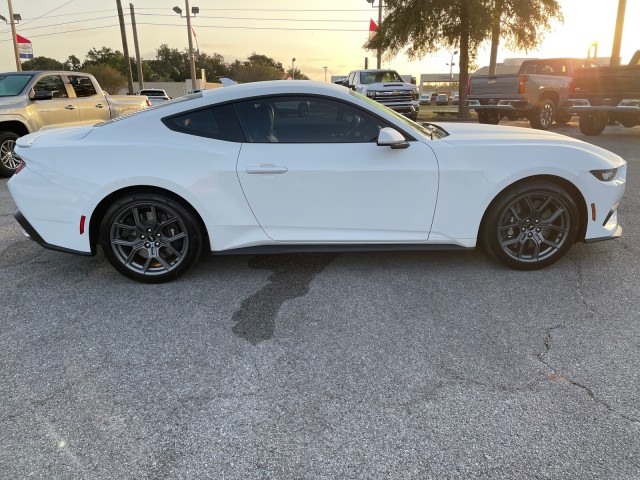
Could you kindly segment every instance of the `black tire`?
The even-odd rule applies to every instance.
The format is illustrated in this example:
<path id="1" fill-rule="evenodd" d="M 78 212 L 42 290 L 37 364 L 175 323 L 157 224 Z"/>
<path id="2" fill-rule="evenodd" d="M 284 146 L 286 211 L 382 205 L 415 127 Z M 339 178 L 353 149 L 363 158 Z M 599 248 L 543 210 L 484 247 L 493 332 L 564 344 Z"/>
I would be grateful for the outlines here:
<path id="1" fill-rule="evenodd" d="M 558 111 L 555 119 L 556 123 L 561 124 L 565 124 L 569 122 L 572 118 L 573 116 L 574 115 L 566 112 Z"/>
<path id="2" fill-rule="evenodd" d="M 484 124 L 488 124 L 497 125 L 500 119 L 500 115 L 497 111 L 479 110 L 478 113 L 478 119 L 479 123 Z"/>
<path id="3" fill-rule="evenodd" d="M 186 272 L 197 259 L 202 247 L 202 231 L 193 213 L 180 203 L 162 194 L 150 193 L 129 194 L 110 206 L 103 218 L 100 227 L 100 242 L 105 255 L 114 268 L 127 277 L 143 283 L 162 283 L 173 280 Z"/>
<path id="4" fill-rule="evenodd" d="M 581 131 L 584 135 L 591 136 L 597 136 L 603 132 L 608 122 L 607 116 L 602 114 L 588 114 L 580 116 L 579 125 Z"/>
<path id="5" fill-rule="evenodd" d="M 21 160 L 15 156 L 14 152 L 15 142 L 20 136 L 12 132 L 0 132 L 0 177 L 9 177 L 13 175 L 20 164 Z"/>
<path id="6" fill-rule="evenodd" d="M 556 115 L 556 104 L 549 98 L 542 98 L 530 118 L 530 123 L 533 129 L 548 130 L 554 122 Z"/>
<path id="7" fill-rule="evenodd" d="M 510 113 L 506 115 L 506 118 L 511 121 L 514 121 L 519 119 L 520 117 L 519 115 Z"/>
<path id="8" fill-rule="evenodd" d="M 545 181 L 534 181 L 518 185 L 506 191 L 493 201 L 486 213 L 481 232 L 480 243 L 490 255 L 508 267 L 519 270 L 534 270 L 544 268 L 558 261 L 576 241 L 579 227 L 579 215 L 576 202 L 566 190 L 556 184 Z"/>

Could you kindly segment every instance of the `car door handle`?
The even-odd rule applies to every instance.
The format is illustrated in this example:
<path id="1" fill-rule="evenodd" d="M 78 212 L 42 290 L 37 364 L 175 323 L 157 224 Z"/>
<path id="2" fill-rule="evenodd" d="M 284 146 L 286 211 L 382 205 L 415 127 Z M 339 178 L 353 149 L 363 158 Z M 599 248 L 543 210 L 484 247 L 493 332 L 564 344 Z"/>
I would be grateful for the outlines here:
<path id="1" fill-rule="evenodd" d="M 99 109 L 105 108 L 105 105 L 103 104 L 96 104 L 95 107 L 97 108 L 101 108 Z"/>
<path id="2" fill-rule="evenodd" d="M 71 105 L 67 105 L 65 108 L 65 109 L 70 110 L 75 110 L 76 108 L 75 106 Z"/>
<path id="3" fill-rule="evenodd" d="M 248 174 L 283 174 L 288 172 L 287 168 L 282 166 L 278 166 L 271 164 L 264 164 L 266 165 L 254 166 L 250 166 L 245 169 Z"/>

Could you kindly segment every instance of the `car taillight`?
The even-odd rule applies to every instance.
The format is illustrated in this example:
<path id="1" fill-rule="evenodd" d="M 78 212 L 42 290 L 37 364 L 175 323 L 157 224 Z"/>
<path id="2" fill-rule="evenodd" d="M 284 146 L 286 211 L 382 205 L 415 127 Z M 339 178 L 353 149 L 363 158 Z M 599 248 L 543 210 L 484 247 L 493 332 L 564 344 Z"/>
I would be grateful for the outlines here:
<path id="1" fill-rule="evenodd" d="M 14 175 L 16 175 L 26 166 L 26 162 L 18 157 L 14 153 L 14 158 L 20 160 L 20 164 L 19 164 L 14 172 Z"/>
<path id="2" fill-rule="evenodd" d="M 528 80 L 528 76 L 524 75 L 520 75 L 519 78 L 518 90 L 518 94 L 526 94 L 526 83 Z"/>
<path id="3" fill-rule="evenodd" d="M 147 106 L 147 107 L 151 107 L 152 105 L 149 99 L 147 98 L 146 102 Z"/>

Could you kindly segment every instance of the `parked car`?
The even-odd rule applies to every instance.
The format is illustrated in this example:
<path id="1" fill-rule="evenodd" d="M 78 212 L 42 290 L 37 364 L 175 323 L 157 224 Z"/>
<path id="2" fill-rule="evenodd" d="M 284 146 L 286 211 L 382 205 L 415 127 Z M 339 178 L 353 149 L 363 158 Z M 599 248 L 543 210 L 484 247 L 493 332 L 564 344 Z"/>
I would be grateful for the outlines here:
<path id="1" fill-rule="evenodd" d="M 440 106 L 444 105 L 448 105 L 449 101 L 449 97 L 445 94 L 438 94 L 436 98 L 436 105 Z"/>
<path id="2" fill-rule="evenodd" d="M 477 110 L 479 123 L 497 124 L 502 116 L 513 120 L 519 118 L 527 118 L 533 128 L 547 130 L 554 122 L 567 123 L 572 115 L 569 111 L 570 104 L 567 102 L 574 71 L 581 68 L 599 66 L 589 59 L 559 58 L 525 60 L 516 74 L 482 75 L 472 75 L 469 80 L 467 91 L 467 101 L 469 108 Z"/>
<path id="3" fill-rule="evenodd" d="M 457 92 L 452 95 L 451 100 L 453 105 L 458 105 L 459 103 L 459 92 L 458 94 Z"/>
<path id="4" fill-rule="evenodd" d="M 420 105 L 430 105 L 431 103 L 431 94 L 427 93 L 423 93 L 425 94 L 421 94 L 420 97 L 419 101 Z"/>
<path id="5" fill-rule="evenodd" d="M 61 127 L 89 125 L 145 108 L 150 105 L 146 97 L 138 97 L 123 95 L 107 95 L 92 75 L 79 72 L 61 71 L 25 71 L 17 72 L 0 73 L 0 177 L 7 177 L 12 175 L 20 164 L 20 159 L 13 154 L 16 140 L 23 135 L 41 130 Z"/>
<path id="6" fill-rule="evenodd" d="M 628 65 L 601 67 L 597 69 L 586 69 L 574 71 L 574 79 L 569 97 L 569 101 L 572 106 L 570 111 L 579 115 L 579 127 L 583 134 L 592 136 L 601 134 L 607 125 L 613 122 L 617 122 L 628 128 L 635 126 L 640 124 L 640 49 L 634 55 Z"/>
<path id="7" fill-rule="evenodd" d="M 136 94 L 140 95 L 144 95 L 148 97 L 151 104 L 154 105 L 170 100 L 170 98 L 164 89 L 142 89 Z"/>
<path id="8" fill-rule="evenodd" d="M 17 208 L 14 216 L 28 235 L 46 248 L 84 255 L 95 255 L 98 244 L 112 266 L 129 278 L 150 283 L 168 281 L 184 273 L 204 250 L 215 255 L 268 252 L 464 248 L 483 247 L 490 255 L 511 268 L 530 270 L 549 266 L 561 258 L 574 242 L 610 239 L 622 235 L 616 212 L 625 191 L 626 161 L 607 150 L 561 135 L 518 128 L 462 123 L 418 125 L 362 95 L 338 86 L 312 81 L 275 81 L 251 83 L 209 90 L 114 121 L 90 127 L 36 133 L 20 138 L 15 152 L 25 161 L 7 184 Z M 308 116 L 275 116 L 281 102 L 310 104 Z"/>

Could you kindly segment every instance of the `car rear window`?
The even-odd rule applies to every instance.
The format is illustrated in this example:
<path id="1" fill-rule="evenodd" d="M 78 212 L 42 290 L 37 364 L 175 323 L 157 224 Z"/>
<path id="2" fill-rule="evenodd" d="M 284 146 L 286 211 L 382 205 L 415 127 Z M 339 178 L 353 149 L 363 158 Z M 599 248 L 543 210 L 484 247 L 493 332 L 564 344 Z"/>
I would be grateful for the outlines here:
<path id="1" fill-rule="evenodd" d="M 174 131 L 186 134 L 239 143 L 244 141 L 244 137 L 233 108 L 231 105 L 221 105 L 192 111 L 165 118 L 162 121 L 168 128 Z"/>

